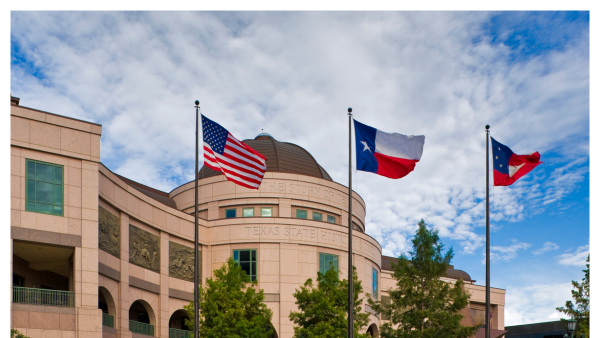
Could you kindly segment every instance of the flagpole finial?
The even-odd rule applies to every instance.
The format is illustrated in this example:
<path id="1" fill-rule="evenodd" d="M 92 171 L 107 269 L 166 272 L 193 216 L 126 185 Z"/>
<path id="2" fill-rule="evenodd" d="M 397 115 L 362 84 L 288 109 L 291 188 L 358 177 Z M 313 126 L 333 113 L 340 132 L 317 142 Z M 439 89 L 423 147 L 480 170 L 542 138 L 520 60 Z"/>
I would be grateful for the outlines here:
<path id="1" fill-rule="evenodd" d="M 348 113 L 352 113 L 352 109 L 350 106 L 348 109 Z"/>
<path id="2" fill-rule="evenodd" d="M 196 100 L 195 103 L 196 106 L 198 106 L 200 102 L 198 101 L 200 100 Z"/>
<path id="3" fill-rule="evenodd" d="M 490 125 L 486 125 L 485 128 L 487 130 L 491 129 L 490 128 Z"/>

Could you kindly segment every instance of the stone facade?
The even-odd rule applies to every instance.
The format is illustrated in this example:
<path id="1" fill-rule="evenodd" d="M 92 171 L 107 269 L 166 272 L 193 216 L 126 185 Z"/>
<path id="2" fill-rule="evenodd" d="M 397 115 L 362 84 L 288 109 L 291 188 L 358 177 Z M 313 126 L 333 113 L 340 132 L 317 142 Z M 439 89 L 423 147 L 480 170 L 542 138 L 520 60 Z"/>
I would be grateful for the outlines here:
<path id="1" fill-rule="evenodd" d="M 127 182 L 100 163 L 100 144 L 101 126 L 19 106 L 14 104 L 11 108 L 11 217 L 13 253 L 11 264 L 15 276 L 25 260 L 40 272 L 51 267 L 33 263 L 35 258 L 20 253 L 20 248 L 32 244 L 47 245 L 41 249 L 61 259 L 52 270 L 68 277 L 68 290 L 74 293 L 75 305 L 56 312 L 54 307 L 12 303 L 12 326 L 31 337 L 142 337 L 130 331 L 130 319 L 145 320 L 154 327 L 154 336 L 167 338 L 176 318 L 180 329 L 181 311 L 193 298 L 194 198 L 193 182 L 182 185 L 166 195 L 178 208 L 168 206 L 140 187 Z M 347 187 L 329 180 L 296 174 L 267 172 L 259 190 L 245 189 L 219 176 L 202 179 L 199 184 L 198 201 L 200 213 L 199 226 L 200 272 L 202 284 L 233 255 L 233 250 L 254 249 L 257 253 L 257 286 L 265 291 L 265 303 L 272 311 L 276 337 L 293 337 L 293 326 L 287 315 L 297 309 L 292 293 L 309 278 L 315 279 L 319 270 L 319 253 L 338 255 L 341 278 L 347 278 L 348 240 Z M 65 169 L 64 216 L 47 215 L 25 210 L 25 159 L 31 159 L 63 165 Z M 373 268 L 378 272 L 381 294 L 393 285 L 389 273 L 381 269 L 381 244 L 364 232 L 366 206 L 361 197 L 354 192 L 352 221 L 358 229 L 353 232 L 353 259 L 365 293 L 372 293 Z M 494 289 L 496 312 L 497 328 L 503 328 L 504 290 Z M 371 313 L 368 329 L 376 335 L 381 319 Z M 467 285 L 477 303 L 481 301 L 481 286 Z M 102 326 L 102 312 L 114 318 L 114 327 Z M 296 210 L 307 210 L 308 219 L 296 219 Z M 243 209 L 254 208 L 254 217 L 241 217 Z M 227 209 L 237 209 L 237 218 L 226 218 Z M 261 208 L 271 208 L 270 217 L 261 217 Z M 324 215 L 323 220 L 312 220 L 312 212 Z M 334 217 L 335 223 L 326 223 L 327 215 Z"/>

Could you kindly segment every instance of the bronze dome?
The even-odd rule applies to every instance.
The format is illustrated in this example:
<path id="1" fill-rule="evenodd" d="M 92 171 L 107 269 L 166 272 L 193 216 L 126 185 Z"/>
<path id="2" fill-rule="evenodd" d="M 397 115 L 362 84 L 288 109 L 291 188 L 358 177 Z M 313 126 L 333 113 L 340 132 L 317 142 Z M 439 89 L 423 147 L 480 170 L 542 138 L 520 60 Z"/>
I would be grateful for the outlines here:
<path id="1" fill-rule="evenodd" d="M 305 175 L 332 181 L 329 175 L 316 161 L 308 151 L 301 147 L 295 144 L 277 141 L 270 135 L 266 133 L 261 133 L 255 139 L 241 141 L 267 158 L 267 172 L 278 172 Z M 205 165 L 200 171 L 200 179 L 215 176 L 223 174 L 206 166 Z"/>

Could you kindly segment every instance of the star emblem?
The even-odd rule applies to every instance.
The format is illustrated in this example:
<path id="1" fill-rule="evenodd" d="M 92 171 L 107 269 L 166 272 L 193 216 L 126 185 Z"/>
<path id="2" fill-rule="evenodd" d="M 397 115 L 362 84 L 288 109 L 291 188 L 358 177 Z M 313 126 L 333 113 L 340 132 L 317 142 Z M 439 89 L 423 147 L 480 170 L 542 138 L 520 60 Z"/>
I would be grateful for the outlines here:
<path id="1" fill-rule="evenodd" d="M 497 159 L 500 157 L 496 156 L 496 160 Z"/>
<path id="2" fill-rule="evenodd" d="M 367 150 L 368 150 L 372 153 L 371 149 L 370 148 L 367 144 L 366 141 L 360 141 L 360 144 L 361 142 L 364 146 L 363 152 Z"/>
<path id="3" fill-rule="evenodd" d="M 502 167 L 502 164 L 498 165 L 501 167 Z"/>

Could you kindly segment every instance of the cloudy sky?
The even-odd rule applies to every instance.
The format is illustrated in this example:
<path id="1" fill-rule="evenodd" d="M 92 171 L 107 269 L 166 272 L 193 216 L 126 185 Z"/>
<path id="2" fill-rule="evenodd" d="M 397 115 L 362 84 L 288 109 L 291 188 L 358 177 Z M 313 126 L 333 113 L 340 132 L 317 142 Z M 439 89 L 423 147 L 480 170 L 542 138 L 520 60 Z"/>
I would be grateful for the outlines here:
<path id="1" fill-rule="evenodd" d="M 540 151 L 544 163 L 513 186 L 490 189 L 492 216 L 492 286 L 506 289 L 506 325 L 556 320 L 561 316 L 553 309 L 570 299 L 570 280 L 581 280 L 589 247 L 589 13 L 583 12 L 83 12 L 11 12 L 11 94 L 21 98 L 22 105 L 103 124 L 102 162 L 115 172 L 165 192 L 193 179 L 194 153 L 194 100 L 199 99 L 203 113 L 224 126 L 239 139 L 254 138 L 263 129 L 280 141 L 296 143 L 308 150 L 336 181 L 347 185 L 347 108 L 352 106 L 356 120 L 385 131 L 426 136 L 424 154 L 414 173 L 395 181 L 364 172 L 355 173 L 354 185 L 367 204 L 367 232 L 381 243 L 384 254 L 394 256 L 411 249 L 410 240 L 421 217 L 438 230 L 444 244 L 455 249 L 454 266 L 467 272 L 480 284 L 485 284 L 485 125 L 490 123 L 492 136 L 519 155 Z"/>

